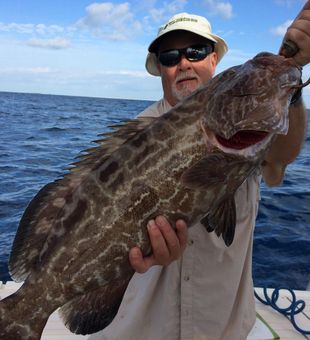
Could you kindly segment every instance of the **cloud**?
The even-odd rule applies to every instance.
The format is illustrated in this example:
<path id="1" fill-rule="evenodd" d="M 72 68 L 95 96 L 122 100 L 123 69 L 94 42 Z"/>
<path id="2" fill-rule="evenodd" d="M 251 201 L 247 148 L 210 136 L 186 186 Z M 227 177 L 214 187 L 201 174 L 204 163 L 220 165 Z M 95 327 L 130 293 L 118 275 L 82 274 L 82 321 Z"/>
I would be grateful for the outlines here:
<path id="1" fill-rule="evenodd" d="M 53 25 L 37 24 L 39 25 L 35 25 L 35 32 L 42 35 L 51 34 L 56 34 L 63 33 L 65 30 L 65 28 L 61 26 L 57 25 Z"/>
<path id="2" fill-rule="evenodd" d="M 28 41 L 27 44 L 28 46 L 40 48 L 51 49 L 57 50 L 62 49 L 68 48 L 71 45 L 69 40 L 64 38 L 58 37 L 59 38 L 49 39 L 37 39 L 35 38 Z"/>
<path id="3" fill-rule="evenodd" d="M 0 23 L 0 31 L 9 32 L 13 31 L 19 33 L 33 33 L 34 29 L 34 25 L 32 24 L 24 24 L 10 23 L 8 24 Z"/>
<path id="4" fill-rule="evenodd" d="M 37 66 L 35 67 L 18 67 L 4 68 L 0 69 L 0 75 L 33 75 L 52 76 L 57 75 L 57 77 L 63 77 L 63 79 L 71 80 L 82 79 L 86 80 L 93 79 L 100 80 L 104 79 L 104 76 L 118 77 L 137 78 L 150 78 L 150 75 L 146 71 L 121 69 L 119 70 L 101 70 L 97 71 L 85 70 L 66 70 L 66 71 L 44 66 Z"/>
<path id="5" fill-rule="evenodd" d="M 149 11 L 150 16 L 153 21 L 158 24 L 158 23 L 163 24 L 163 22 L 167 20 L 173 15 L 179 12 L 183 11 L 187 3 L 187 0 L 175 0 L 171 2 L 164 2 L 162 7 L 158 8 L 151 8 Z"/>
<path id="6" fill-rule="evenodd" d="M 97 72 L 96 74 L 101 76 L 104 75 L 124 76 L 126 76 L 136 78 L 149 78 L 149 74 L 145 71 L 136 71 L 128 70 L 110 71 L 106 70 L 106 71 Z"/>
<path id="7" fill-rule="evenodd" d="M 119 4 L 114 4 L 110 2 L 106 2 L 102 3 L 94 3 L 86 7 L 86 11 L 87 13 L 85 17 L 80 19 L 76 24 L 78 28 L 90 31 L 94 35 L 111 40 L 125 40 L 131 37 L 133 33 L 140 31 L 142 26 L 140 22 L 134 19 L 134 16 L 130 9 L 130 4 L 127 2 Z"/>
<path id="8" fill-rule="evenodd" d="M 86 32 L 98 38 L 117 41 L 128 40 L 142 32 L 144 22 L 137 20 L 130 7 L 130 2 L 125 2 L 116 4 L 111 2 L 93 2 L 85 8 L 85 15 L 71 25 L 63 26 L 55 24 L 49 25 L 42 23 L 37 24 L 29 23 L 6 23 L 0 22 L 0 32 L 8 32 L 27 35 L 33 35 L 33 38 L 53 38 L 58 40 L 46 42 L 37 39 L 33 39 L 27 43 L 31 46 L 47 48 L 63 48 L 68 46 L 64 39 L 62 42 L 55 37 L 62 35 L 64 37 L 72 36 L 73 34 L 84 33 Z M 176 0 L 167 4 L 165 9 L 168 8 L 169 12 L 176 11 L 181 8 L 183 3 L 186 3 L 187 0 Z"/>
<path id="9" fill-rule="evenodd" d="M 31 75 L 46 74 L 55 73 L 48 67 L 30 67 L 26 68 L 12 68 L 2 69 L 0 70 L 0 74 L 5 75 L 15 75 L 24 74 Z"/>
<path id="10" fill-rule="evenodd" d="M 233 10 L 232 6 L 230 2 L 224 2 L 213 0 L 204 0 L 204 3 L 207 8 L 208 12 L 209 12 L 208 15 L 217 15 L 227 19 L 231 18 L 233 15 Z"/>
<path id="11" fill-rule="evenodd" d="M 292 24 L 293 20 L 287 20 L 287 21 L 280 25 L 276 27 L 270 29 L 270 30 L 273 35 L 280 36 L 284 36 L 286 32 L 288 27 Z"/>
<path id="12" fill-rule="evenodd" d="M 57 25 L 34 24 L 29 24 L 11 23 L 5 24 L 0 22 L 0 31 L 9 32 L 15 32 L 23 34 L 33 34 L 35 33 L 41 35 L 50 35 L 62 33 L 66 30 L 64 27 Z"/>

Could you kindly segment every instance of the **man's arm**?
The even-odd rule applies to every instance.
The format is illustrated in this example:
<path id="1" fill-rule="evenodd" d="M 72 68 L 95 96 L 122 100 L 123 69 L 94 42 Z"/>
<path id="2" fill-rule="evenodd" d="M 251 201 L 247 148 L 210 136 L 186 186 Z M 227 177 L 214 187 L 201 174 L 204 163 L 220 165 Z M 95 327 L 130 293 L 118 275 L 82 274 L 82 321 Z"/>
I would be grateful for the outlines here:
<path id="1" fill-rule="evenodd" d="M 279 135 L 277 137 L 268 153 L 262 168 L 262 173 L 264 181 L 268 186 L 273 186 L 280 185 L 283 179 L 286 167 L 289 163 L 293 162 L 300 152 L 306 136 L 307 128 L 307 113 L 301 99 L 297 102 L 289 107 L 289 129 L 287 135 Z"/>
<path id="2" fill-rule="evenodd" d="M 306 136 L 307 124 L 307 113 L 303 104 L 302 100 L 298 100 L 297 102 L 289 107 L 289 130 L 287 135 L 278 136 L 271 148 L 265 160 L 262 170 L 263 179 L 268 186 L 273 186 L 281 184 L 284 176 L 286 166 L 295 160 L 301 149 Z M 294 41 L 299 48 L 298 53 L 293 57 L 299 65 L 304 66 L 310 62 L 310 0 L 307 1 L 307 2 L 292 24 L 288 29 L 284 39 Z"/>

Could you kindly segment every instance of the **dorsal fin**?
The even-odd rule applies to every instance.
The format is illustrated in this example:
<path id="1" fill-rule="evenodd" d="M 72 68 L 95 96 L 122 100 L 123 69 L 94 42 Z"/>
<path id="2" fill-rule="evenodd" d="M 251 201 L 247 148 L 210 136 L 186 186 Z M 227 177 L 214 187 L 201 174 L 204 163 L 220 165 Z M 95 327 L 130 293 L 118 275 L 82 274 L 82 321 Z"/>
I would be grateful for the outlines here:
<path id="1" fill-rule="evenodd" d="M 67 176 L 77 175 L 80 176 L 85 170 L 89 171 L 90 166 L 95 166 L 97 162 L 102 163 L 102 159 L 106 159 L 116 150 L 124 143 L 134 136 L 138 132 L 142 130 L 150 124 L 156 118 L 152 117 L 141 117 L 136 119 L 123 121 L 122 123 L 108 126 L 112 131 L 104 133 L 98 136 L 100 139 L 94 141 L 97 145 L 97 146 L 84 150 L 81 155 L 77 156 L 77 162 L 73 163 L 71 167 L 69 168 L 70 172 Z"/>
<path id="2" fill-rule="evenodd" d="M 101 135 L 105 137 L 97 141 L 98 146 L 87 151 L 82 156 L 80 161 L 76 162 L 69 172 L 64 177 L 44 186 L 31 201 L 25 211 L 21 219 L 15 238 L 10 256 L 9 267 L 11 276 L 17 281 L 22 281 L 26 279 L 34 265 L 38 262 L 40 253 L 54 224 L 54 222 L 59 213 L 70 199 L 73 193 L 83 180 L 92 170 L 96 165 L 104 163 L 111 155 L 115 151 L 124 143 L 146 127 L 155 119 L 150 117 L 127 121 L 117 126 L 113 126 L 114 131 Z"/>

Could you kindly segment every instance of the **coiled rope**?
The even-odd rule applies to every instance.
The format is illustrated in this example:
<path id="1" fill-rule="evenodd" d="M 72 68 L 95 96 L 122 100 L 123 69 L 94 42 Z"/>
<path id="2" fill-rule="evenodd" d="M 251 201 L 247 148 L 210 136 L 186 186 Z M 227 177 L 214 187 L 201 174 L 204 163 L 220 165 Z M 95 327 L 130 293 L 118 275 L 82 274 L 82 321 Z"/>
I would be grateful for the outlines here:
<path id="1" fill-rule="evenodd" d="M 264 300 L 257 294 L 254 289 L 254 294 L 257 299 L 262 303 L 270 306 L 278 312 L 289 318 L 292 324 L 297 331 L 304 335 L 310 335 L 310 330 L 305 330 L 299 327 L 296 322 L 295 317 L 296 314 L 301 313 L 304 309 L 306 305 L 305 301 L 301 300 L 297 300 L 296 296 L 293 290 L 288 288 L 275 288 L 272 292 L 270 297 L 267 291 L 267 287 L 263 287 Z M 291 303 L 288 307 L 282 308 L 277 303 L 279 296 L 280 290 L 285 290 L 291 294 Z"/>

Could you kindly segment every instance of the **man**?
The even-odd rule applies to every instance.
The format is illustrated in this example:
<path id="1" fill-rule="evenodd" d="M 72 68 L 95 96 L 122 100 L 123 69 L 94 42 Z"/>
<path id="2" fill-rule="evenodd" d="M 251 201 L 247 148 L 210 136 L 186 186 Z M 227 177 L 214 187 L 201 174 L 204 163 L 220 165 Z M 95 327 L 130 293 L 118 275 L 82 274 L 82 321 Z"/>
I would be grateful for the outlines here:
<path id="1" fill-rule="evenodd" d="M 227 248 L 222 238 L 218 238 L 214 233 L 208 233 L 202 225 L 198 224 L 188 229 L 184 221 L 177 221 L 175 232 L 164 217 L 160 216 L 148 222 L 148 228 L 153 252 L 151 256 L 143 258 L 140 250 L 135 248 L 130 251 L 129 258 L 132 266 L 137 272 L 131 280 L 118 313 L 111 325 L 90 339 L 162 340 L 188 340 L 192 339 L 211 340 L 245 340 L 255 321 L 255 311 L 251 271 L 253 231 L 258 208 L 260 175 L 255 173 L 239 188 L 236 194 L 237 219 L 236 234 L 232 245 Z M 193 92 L 196 88 L 205 83 L 213 76 L 217 64 L 227 51 L 227 46 L 223 39 L 213 34 L 209 23 L 205 18 L 184 13 L 173 16 L 159 32 L 157 37 L 150 45 L 145 67 L 151 75 L 161 76 L 164 95 L 163 99 L 155 103 L 144 111 L 140 116 L 159 116 Z M 305 136 L 306 126 L 306 113 L 301 100 L 295 96 L 296 102 L 290 106 L 290 126 L 288 135 L 279 137 L 275 142 L 266 158 L 262 173 L 264 181 L 270 186 L 280 184 L 283 178 L 286 165 L 294 160 L 301 148 Z M 304 10 L 288 31 L 287 38 L 297 42 L 300 50 L 295 59 L 302 65 L 310 62 L 310 10 Z"/>

